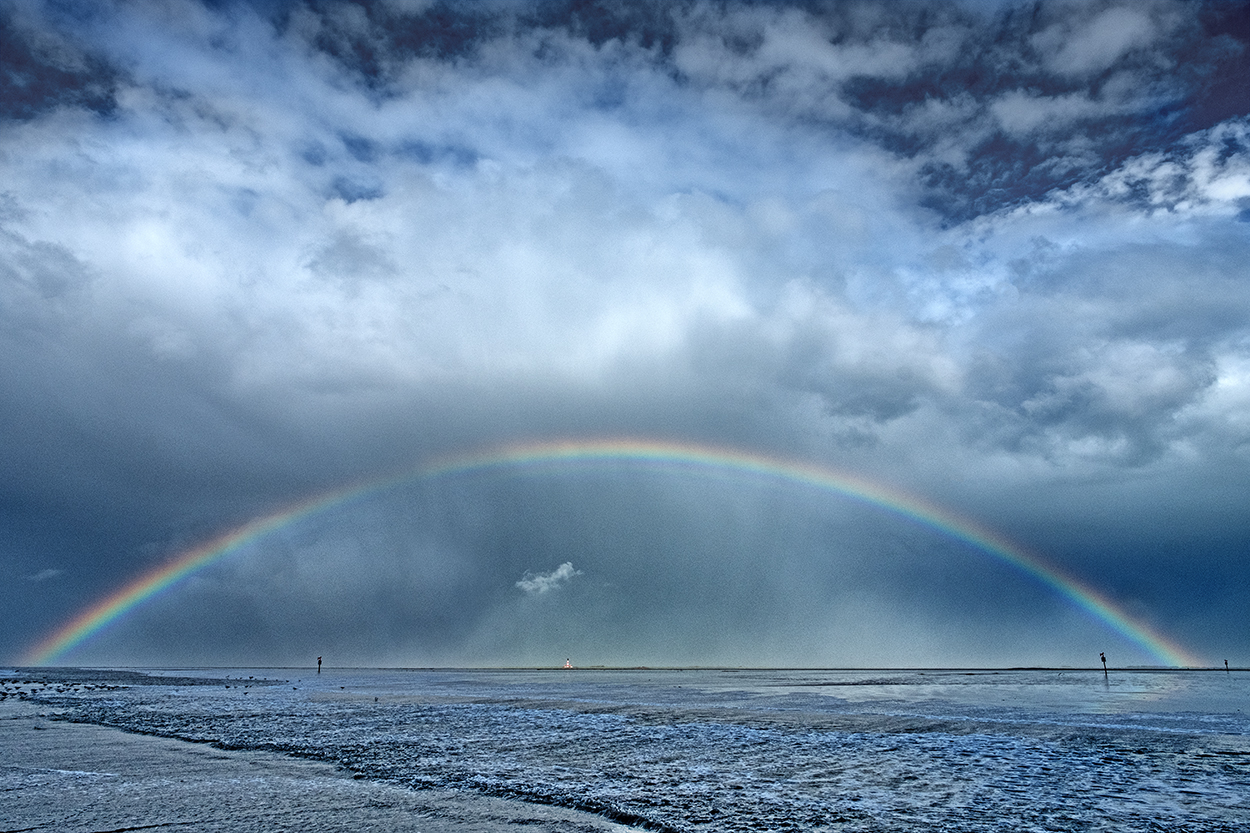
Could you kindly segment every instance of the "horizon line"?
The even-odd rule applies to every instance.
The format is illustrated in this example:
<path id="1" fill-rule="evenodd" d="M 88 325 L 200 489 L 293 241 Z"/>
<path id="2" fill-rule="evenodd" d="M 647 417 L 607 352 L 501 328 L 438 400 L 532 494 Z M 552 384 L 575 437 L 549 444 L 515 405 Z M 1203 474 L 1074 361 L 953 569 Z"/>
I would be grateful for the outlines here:
<path id="1" fill-rule="evenodd" d="M 701 671 L 746 672 L 956 672 L 1103 671 L 1103 666 L 1049 665 L 973 666 L 969 665 L 939 666 L 771 666 L 737 665 L 577 665 L 570 666 L 529 664 L 503 665 L 334 665 L 323 664 L 321 674 L 330 670 L 347 671 L 448 672 L 591 671 Z M 231 670 L 308 671 L 317 676 L 317 665 L 265 665 L 261 664 L 205 665 L 135 665 L 95 664 L 51 666 L 35 666 L 15 664 L 0 664 L 0 668 L 16 671 L 226 671 Z M 1250 666 L 1222 665 L 1177 666 L 1171 665 L 1131 664 L 1105 666 L 1108 671 L 1148 671 L 1157 672 L 1237 670 L 1250 671 Z"/>

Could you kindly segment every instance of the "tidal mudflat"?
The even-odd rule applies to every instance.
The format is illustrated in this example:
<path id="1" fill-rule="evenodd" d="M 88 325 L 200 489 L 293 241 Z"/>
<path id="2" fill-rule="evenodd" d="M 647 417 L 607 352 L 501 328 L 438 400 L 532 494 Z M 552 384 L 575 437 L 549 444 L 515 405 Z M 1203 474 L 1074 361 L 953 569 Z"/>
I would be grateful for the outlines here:
<path id="1" fill-rule="evenodd" d="M 2 829 L 105 829 L 57 822 L 91 819 L 89 807 L 125 807 L 127 825 L 196 822 L 200 815 L 236 830 L 282 829 L 315 819 L 318 829 L 565 829 L 921 831 L 1042 830 L 1245 830 L 1250 822 L 1250 673 L 1240 671 L 1059 669 L 846 671 L 632 669 L 628 670 L 327 670 L 319 675 L 312 669 L 226 669 L 135 672 L 15 671 L 0 679 L 10 691 L 3 770 L 7 792 Z M 13 814 L 25 795 L 59 797 L 43 816 Z"/>

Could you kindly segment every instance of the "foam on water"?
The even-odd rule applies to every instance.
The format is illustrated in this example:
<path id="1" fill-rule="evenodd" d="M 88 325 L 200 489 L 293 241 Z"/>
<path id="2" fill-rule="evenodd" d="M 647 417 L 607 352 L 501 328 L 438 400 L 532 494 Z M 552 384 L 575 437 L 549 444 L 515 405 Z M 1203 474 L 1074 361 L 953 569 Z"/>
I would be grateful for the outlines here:
<path id="1" fill-rule="evenodd" d="M 179 669 L 158 685 L 132 685 L 124 690 L 81 690 L 39 695 L 74 719 L 240 748 L 267 749 L 336 762 L 363 776 L 419 788 L 452 789 L 593 811 L 628 826 L 667 830 L 1243 830 L 1250 826 L 1250 673 L 1115 670 L 1105 681 L 1101 671 L 916 672 L 656 671 L 340 671 L 242 670 L 197 672 L 219 678 L 216 684 L 189 685 L 196 673 Z"/>

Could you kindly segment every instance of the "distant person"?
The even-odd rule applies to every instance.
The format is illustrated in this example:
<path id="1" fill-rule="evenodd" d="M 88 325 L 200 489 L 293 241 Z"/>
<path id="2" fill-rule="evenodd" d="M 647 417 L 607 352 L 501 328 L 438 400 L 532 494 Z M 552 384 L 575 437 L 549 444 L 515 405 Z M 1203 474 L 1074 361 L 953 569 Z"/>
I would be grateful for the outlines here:
<path id="1" fill-rule="evenodd" d="M 1226 668 L 1226 672 L 1229 672 L 1229 666 L 1227 658 L 1226 660 L 1225 658 L 1224 663 Z"/>
<path id="2" fill-rule="evenodd" d="M 317 673 L 320 674 L 321 670 L 322 662 L 322 658 L 320 655 L 317 659 Z"/>
<path id="3" fill-rule="evenodd" d="M 1105 652 L 1100 652 L 1100 658 L 1104 668 L 1104 675 L 1107 676 L 1107 666 L 1106 662 Z"/>

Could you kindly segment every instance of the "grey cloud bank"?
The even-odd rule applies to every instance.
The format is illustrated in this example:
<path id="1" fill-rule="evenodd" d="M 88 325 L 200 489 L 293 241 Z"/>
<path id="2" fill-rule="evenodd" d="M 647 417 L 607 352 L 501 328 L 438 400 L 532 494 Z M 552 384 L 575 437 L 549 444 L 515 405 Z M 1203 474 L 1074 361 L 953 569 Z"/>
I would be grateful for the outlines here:
<path id="1" fill-rule="evenodd" d="M 1018 541 L 1211 660 L 1247 661 L 1250 451 L 1250 34 L 1245 3 L 837 4 L 351 3 L 13 3 L 3 4 L 0 156 L 0 657 L 11 658 L 92 602 L 212 535 L 312 495 L 411 469 L 446 455 L 526 438 L 645 436 L 736 447 L 835 467 L 924 496 Z M 362 663 L 667 662 L 824 664 L 1087 663 L 1117 637 L 1022 576 L 904 522 L 816 495 L 664 472 L 569 470 L 400 485 L 264 538 L 136 611 L 69 659 L 137 663 L 297 662 L 328 652 Z"/>

